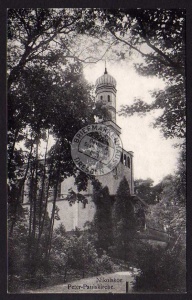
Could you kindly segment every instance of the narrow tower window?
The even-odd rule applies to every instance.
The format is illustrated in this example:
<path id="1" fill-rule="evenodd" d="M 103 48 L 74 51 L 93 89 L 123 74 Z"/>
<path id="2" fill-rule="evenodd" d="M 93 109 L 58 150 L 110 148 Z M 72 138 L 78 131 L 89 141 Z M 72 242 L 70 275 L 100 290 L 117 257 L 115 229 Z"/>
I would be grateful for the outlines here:
<path id="1" fill-rule="evenodd" d="M 127 157 L 128 168 L 130 168 L 130 159 L 131 158 Z"/>
<path id="2" fill-rule="evenodd" d="M 110 102 L 110 95 L 108 95 L 108 102 Z"/>
<path id="3" fill-rule="evenodd" d="M 126 167 L 126 155 L 124 153 L 124 159 L 123 163 Z"/>
<path id="4" fill-rule="evenodd" d="M 103 100 L 103 96 L 100 96 L 100 99 Z"/>

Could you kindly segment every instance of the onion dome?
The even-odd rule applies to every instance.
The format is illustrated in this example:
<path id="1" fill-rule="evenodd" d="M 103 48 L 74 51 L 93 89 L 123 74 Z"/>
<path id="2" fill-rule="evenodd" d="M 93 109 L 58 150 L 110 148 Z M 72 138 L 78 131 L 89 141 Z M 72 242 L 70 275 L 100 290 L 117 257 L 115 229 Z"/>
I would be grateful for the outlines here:
<path id="1" fill-rule="evenodd" d="M 106 67 L 105 70 L 104 75 L 100 76 L 96 81 L 96 88 L 100 87 L 101 86 L 106 85 L 116 87 L 116 81 L 114 77 L 113 77 L 109 74 L 108 73 Z"/>

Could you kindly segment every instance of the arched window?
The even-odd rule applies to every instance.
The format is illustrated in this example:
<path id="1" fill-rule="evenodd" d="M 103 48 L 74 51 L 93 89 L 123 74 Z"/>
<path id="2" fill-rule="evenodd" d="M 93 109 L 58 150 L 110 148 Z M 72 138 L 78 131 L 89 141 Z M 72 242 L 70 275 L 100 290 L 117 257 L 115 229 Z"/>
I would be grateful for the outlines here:
<path id="1" fill-rule="evenodd" d="M 124 158 L 123 163 L 126 167 L 126 155 L 124 153 Z"/>
<path id="2" fill-rule="evenodd" d="M 108 102 L 110 102 L 110 95 L 108 95 Z"/>
<path id="3" fill-rule="evenodd" d="M 103 96 L 100 96 L 100 99 L 103 100 Z"/>
<path id="4" fill-rule="evenodd" d="M 127 157 L 127 165 L 129 169 L 130 167 L 130 157 Z"/>

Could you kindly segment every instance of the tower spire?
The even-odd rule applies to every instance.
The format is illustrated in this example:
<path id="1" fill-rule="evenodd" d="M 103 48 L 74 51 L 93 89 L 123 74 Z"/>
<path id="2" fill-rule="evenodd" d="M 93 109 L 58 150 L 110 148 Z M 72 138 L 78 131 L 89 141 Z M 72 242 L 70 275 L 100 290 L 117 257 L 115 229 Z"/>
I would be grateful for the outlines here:
<path id="1" fill-rule="evenodd" d="M 105 59 L 105 70 L 104 74 L 107 74 L 106 61 L 106 57 Z"/>

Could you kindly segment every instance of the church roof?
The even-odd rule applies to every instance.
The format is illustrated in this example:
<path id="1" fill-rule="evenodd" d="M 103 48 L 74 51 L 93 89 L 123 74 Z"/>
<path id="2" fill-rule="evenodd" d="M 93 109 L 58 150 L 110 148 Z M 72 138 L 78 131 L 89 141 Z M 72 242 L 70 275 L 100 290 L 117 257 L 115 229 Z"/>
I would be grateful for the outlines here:
<path id="1" fill-rule="evenodd" d="M 116 87 L 116 81 L 114 77 L 109 74 L 108 73 L 106 68 L 105 67 L 105 71 L 103 75 L 99 77 L 96 81 L 96 87 L 104 85 L 108 85 Z"/>

